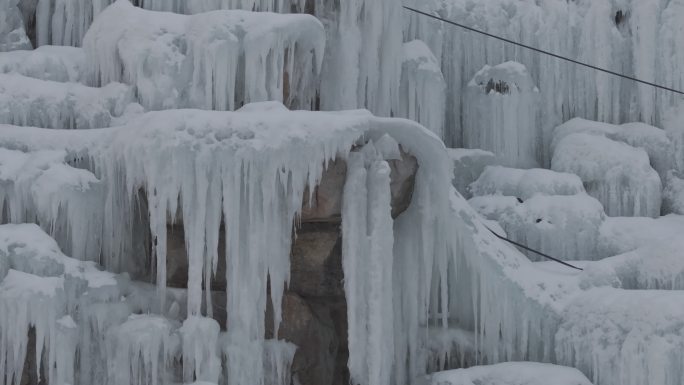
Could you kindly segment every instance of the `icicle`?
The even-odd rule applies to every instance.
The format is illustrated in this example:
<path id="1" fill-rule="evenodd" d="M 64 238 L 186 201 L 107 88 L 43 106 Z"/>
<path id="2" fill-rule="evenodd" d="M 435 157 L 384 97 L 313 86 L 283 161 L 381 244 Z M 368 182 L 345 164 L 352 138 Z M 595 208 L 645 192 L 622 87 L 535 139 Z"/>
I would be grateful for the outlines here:
<path id="1" fill-rule="evenodd" d="M 91 27 L 84 39 L 84 47 L 90 66 L 87 79 L 90 84 L 99 85 L 114 81 L 135 85 L 142 105 L 152 110 L 189 107 L 221 110 L 232 109 L 246 103 L 270 100 L 282 101 L 287 86 L 292 94 L 293 107 L 309 108 L 313 105 L 325 44 L 323 25 L 310 15 L 285 15 L 240 11 L 218 11 L 190 16 L 142 10 L 133 6 L 125 0 L 119 0 L 104 11 Z M 287 67 L 292 71 L 285 76 L 284 71 Z M 150 66 L 154 66 L 154 71 L 146 70 Z"/>
<path id="2" fill-rule="evenodd" d="M 182 340 L 183 372 L 183 376 L 184 382 L 189 383 L 195 381 L 202 381 L 218 383 L 221 370 L 221 363 L 218 353 L 218 340 L 220 328 L 217 322 L 211 319 L 195 317 L 191 316 L 183 322 L 180 332 Z"/>
<path id="3" fill-rule="evenodd" d="M 35 350 L 36 378 L 45 378 L 40 370 L 44 350 L 50 353 L 51 345 L 57 341 L 57 333 L 54 322 L 64 313 L 65 300 L 63 293 L 64 279 L 57 277 L 41 277 L 13 270 L 9 271 L 0 284 L 0 385 L 19 384 L 21 379 L 27 352 L 28 337 L 29 329 L 33 328 L 36 344 Z"/>
<path id="4" fill-rule="evenodd" d="M 598 199 L 603 205 L 607 214 L 611 216 L 645 216 L 658 217 L 660 213 L 662 190 L 661 180 L 656 171 L 651 167 L 647 153 L 643 150 L 639 149 L 599 136 L 581 133 L 575 133 L 567 136 L 561 140 L 556 147 L 552 161 L 552 168 L 557 171 L 575 173 L 583 180 L 589 194 Z"/>
<path id="5" fill-rule="evenodd" d="M 400 107 L 396 115 L 417 121 L 441 138 L 444 136 L 444 123 L 446 104 L 446 85 L 438 61 L 428 47 L 421 40 L 415 40 L 404 44 L 403 61 L 400 92 Z"/>
<path id="6" fill-rule="evenodd" d="M 345 184 L 343 203 L 343 266 L 345 273 L 345 288 L 348 312 L 350 357 L 349 366 L 351 382 L 364 385 L 382 385 L 391 383 L 393 359 L 387 352 L 393 351 L 394 338 L 391 318 L 386 318 L 393 312 L 392 273 L 393 255 L 392 251 L 393 237 L 393 221 L 391 216 L 390 169 L 386 161 L 377 159 L 377 154 L 372 144 L 368 144 L 361 153 L 352 153 L 349 158 L 348 167 L 348 178 Z"/>
<path id="7" fill-rule="evenodd" d="M 109 383 L 117 385 L 158 385 L 166 382 L 164 378 L 178 346 L 178 342 L 172 332 L 172 324 L 167 320 L 158 316 L 132 315 L 127 321 L 120 326 L 110 329 L 106 342 L 110 359 L 108 373 Z"/>

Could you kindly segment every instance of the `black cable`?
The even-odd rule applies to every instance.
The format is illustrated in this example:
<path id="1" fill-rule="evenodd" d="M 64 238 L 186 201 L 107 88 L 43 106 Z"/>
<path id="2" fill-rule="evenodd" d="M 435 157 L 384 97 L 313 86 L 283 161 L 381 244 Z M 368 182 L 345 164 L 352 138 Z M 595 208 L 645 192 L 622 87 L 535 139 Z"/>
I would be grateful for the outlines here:
<path id="1" fill-rule="evenodd" d="M 487 226 L 485 226 L 488 230 L 498 238 L 504 241 L 512 244 L 516 246 L 537 254 L 550 260 L 571 268 L 578 270 L 583 271 L 583 269 L 572 265 L 566 262 L 548 255 L 539 251 L 535 250 L 500 235 Z"/>
<path id="2" fill-rule="evenodd" d="M 682 95 L 684 95 L 684 92 L 671 88 L 660 85 L 616 72 L 589 64 L 565 57 L 554 53 L 530 46 L 505 38 L 495 35 L 449 20 L 440 17 L 417 9 L 406 6 L 403 6 L 403 8 L 422 15 L 462 28 L 474 32 L 515 45 L 540 53 L 547 55 L 579 65 L 620 77 L 661 89 Z"/>

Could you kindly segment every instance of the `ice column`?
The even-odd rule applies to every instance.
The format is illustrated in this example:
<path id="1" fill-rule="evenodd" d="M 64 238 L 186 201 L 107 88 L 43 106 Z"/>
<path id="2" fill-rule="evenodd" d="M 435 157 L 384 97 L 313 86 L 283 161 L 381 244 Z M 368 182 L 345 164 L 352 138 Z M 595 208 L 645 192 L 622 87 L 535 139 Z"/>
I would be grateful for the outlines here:
<path id="1" fill-rule="evenodd" d="M 343 208 L 343 267 L 345 275 L 345 291 L 348 303 L 349 341 L 349 368 L 352 383 L 366 385 L 387 385 L 391 383 L 394 345 L 392 324 L 393 304 L 392 278 L 393 252 L 393 221 L 391 216 L 390 171 L 389 165 L 385 161 L 364 159 L 364 153 L 352 153 L 348 159 L 349 175 L 344 189 Z M 370 149 L 375 152 L 371 143 Z"/>
<path id="2" fill-rule="evenodd" d="M 218 354 L 219 349 L 217 344 L 220 330 L 218 323 L 212 319 L 192 316 L 185 320 L 180 330 L 182 341 L 183 371 L 183 378 L 186 383 L 197 381 L 204 381 L 212 383 L 218 383 L 221 370 L 221 361 Z"/>
<path id="3" fill-rule="evenodd" d="M 539 92 L 523 65 L 515 62 L 507 62 L 493 67 L 486 66 L 476 74 L 468 85 L 464 105 L 463 128 L 463 142 L 465 148 L 476 148 L 490 151 L 499 156 L 505 165 L 528 168 L 541 164 L 541 131 L 537 123 Z"/>
<path id="4" fill-rule="evenodd" d="M 438 137 L 443 138 L 444 130 L 446 84 L 437 60 L 425 43 L 419 40 L 415 40 L 404 44 L 401 82 L 400 91 L 400 107 L 398 111 L 398 115 L 418 122 L 435 133 Z"/>

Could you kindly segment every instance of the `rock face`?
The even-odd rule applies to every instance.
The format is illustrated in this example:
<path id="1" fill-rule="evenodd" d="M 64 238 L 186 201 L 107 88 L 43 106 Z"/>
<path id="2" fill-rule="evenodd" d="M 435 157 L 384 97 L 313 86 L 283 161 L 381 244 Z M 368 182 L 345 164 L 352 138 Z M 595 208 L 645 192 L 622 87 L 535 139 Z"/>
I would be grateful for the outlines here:
<path id="1" fill-rule="evenodd" d="M 341 216 L 342 194 L 347 172 L 347 167 L 344 161 L 338 160 L 330 163 L 322 176 L 320 184 L 315 188 L 311 202 L 307 191 L 305 193 L 302 208 L 302 222 L 321 221 L 339 221 Z M 391 170 L 391 176 L 392 216 L 395 218 L 408 208 L 411 201 L 418 165 L 417 160 L 414 156 L 402 151 L 402 160 L 388 160 Z"/>

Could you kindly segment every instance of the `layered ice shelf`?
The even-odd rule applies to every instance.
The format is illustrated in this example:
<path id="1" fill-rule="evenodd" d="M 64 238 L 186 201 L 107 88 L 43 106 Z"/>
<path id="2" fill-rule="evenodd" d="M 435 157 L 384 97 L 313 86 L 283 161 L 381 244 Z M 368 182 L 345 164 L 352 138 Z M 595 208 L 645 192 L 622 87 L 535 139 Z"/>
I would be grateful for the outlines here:
<path id="1" fill-rule="evenodd" d="M 590 381 L 577 369 L 547 364 L 528 362 L 511 362 L 487 366 L 477 366 L 466 369 L 447 371 L 434 374 L 429 377 L 425 384 L 442 385 L 591 385 Z"/>
<path id="2" fill-rule="evenodd" d="M 643 150 L 600 136 L 583 133 L 575 133 L 562 138 L 556 145 L 552 161 L 552 168 L 557 171 L 577 174 L 582 180 L 588 193 L 598 199 L 603 205 L 607 214 L 611 216 L 642 216 L 659 217 L 662 198 L 662 186 L 660 176 L 650 165 L 648 154 Z"/>
<path id="3" fill-rule="evenodd" d="M 291 107 L 309 108 L 313 106 L 318 77 L 325 47 L 325 33 L 320 22 L 310 15 L 286 15 L 240 11 L 217 11 L 190 16 L 145 10 L 135 7 L 126 0 L 118 0 L 101 13 L 89 29 L 83 44 L 88 62 L 87 77 L 90 84 L 101 85 L 116 81 L 134 85 L 141 104 L 150 109 L 159 109 L 191 107 L 218 110 L 232 110 L 246 103 L 270 100 L 283 101 Z"/>
<path id="4" fill-rule="evenodd" d="M 0 73 L 16 73 L 26 76 L 39 79 L 63 82 L 78 82 L 85 68 L 85 56 L 82 49 L 73 47 L 59 46 L 41 46 L 34 50 L 17 50 L 9 52 L 0 53 Z"/>
<path id="5" fill-rule="evenodd" d="M 112 83 L 100 88 L 88 87 L 78 83 L 65 83 L 36 79 L 15 74 L 0 74 L 0 123 L 59 129 L 85 129 L 107 127 L 114 124 L 115 118 L 123 115 L 128 105 L 134 102 L 134 93 L 132 88 L 122 84 Z"/>

